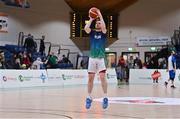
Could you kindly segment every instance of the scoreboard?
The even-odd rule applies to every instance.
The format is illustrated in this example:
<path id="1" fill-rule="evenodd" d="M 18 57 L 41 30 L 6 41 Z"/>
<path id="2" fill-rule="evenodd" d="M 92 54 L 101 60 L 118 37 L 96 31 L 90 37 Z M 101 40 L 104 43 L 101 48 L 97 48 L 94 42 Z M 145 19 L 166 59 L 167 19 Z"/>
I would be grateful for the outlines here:
<path id="1" fill-rule="evenodd" d="M 89 36 L 84 30 L 84 28 L 89 19 L 88 14 L 78 13 L 76 12 L 74 12 L 70 14 L 71 18 L 71 32 L 70 37 L 72 38 L 89 37 Z M 117 38 L 118 36 L 118 14 L 110 14 L 106 15 L 103 15 L 104 20 L 106 25 L 107 31 L 107 37 L 110 38 Z M 94 29 L 95 23 L 94 21 L 91 25 L 91 28 Z"/>

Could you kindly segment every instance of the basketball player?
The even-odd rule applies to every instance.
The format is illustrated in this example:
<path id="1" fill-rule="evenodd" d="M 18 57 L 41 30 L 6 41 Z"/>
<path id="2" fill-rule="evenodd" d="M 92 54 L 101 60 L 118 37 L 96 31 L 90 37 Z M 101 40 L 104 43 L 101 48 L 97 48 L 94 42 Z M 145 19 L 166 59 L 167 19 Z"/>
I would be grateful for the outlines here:
<path id="1" fill-rule="evenodd" d="M 107 89 L 107 82 L 105 78 L 106 71 L 105 60 L 105 52 L 106 34 L 107 31 L 106 26 L 104 20 L 101 13 L 99 9 L 97 9 L 97 12 L 99 17 L 98 19 L 94 19 L 89 16 L 89 22 L 86 24 L 84 29 L 86 33 L 90 35 L 90 55 L 88 67 L 88 74 L 89 78 L 88 83 L 88 96 L 86 99 L 86 107 L 88 110 L 91 106 L 92 100 L 91 93 L 93 88 L 93 84 L 94 78 L 96 73 L 99 73 L 100 78 L 102 87 L 104 94 L 104 96 L 102 106 L 105 110 L 108 106 Z M 90 28 L 91 24 L 94 21 L 92 20 L 97 20 L 94 22 L 96 22 L 95 26 L 95 30 Z"/>
<path id="2" fill-rule="evenodd" d="M 165 85 L 167 88 L 168 83 L 170 81 L 171 79 L 172 86 L 171 84 L 171 88 L 176 88 L 174 85 L 174 81 L 176 70 L 176 59 L 174 55 L 176 54 L 174 53 L 176 52 L 172 51 L 170 56 L 168 58 L 168 69 L 167 69 L 169 72 L 169 78 L 167 83 L 167 81 L 165 81 Z"/>

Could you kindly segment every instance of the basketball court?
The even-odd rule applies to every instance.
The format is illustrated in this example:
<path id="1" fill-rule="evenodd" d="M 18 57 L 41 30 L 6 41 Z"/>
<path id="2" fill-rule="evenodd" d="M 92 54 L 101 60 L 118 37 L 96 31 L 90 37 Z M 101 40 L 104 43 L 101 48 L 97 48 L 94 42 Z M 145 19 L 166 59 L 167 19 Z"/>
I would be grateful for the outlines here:
<path id="1" fill-rule="evenodd" d="M 0 0 L 0 119 L 25 119 L 29 118 L 38 119 L 50 119 L 54 118 L 61 119 L 180 119 L 180 19 L 180 0 L 77 0 Z M 166 83 L 169 78 L 173 82 Z"/>
<path id="2" fill-rule="evenodd" d="M 88 111 L 85 107 L 86 90 L 87 90 L 85 85 L 61 87 L 46 87 L 14 89 L 8 89 L 0 90 L 0 112 L 1 118 L 31 118 L 29 117 L 36 118 L 53 118 L 74 119 L 78 119 L 80 118 L 84 119 L 91 118 L 107 118 L 111 119 L 115 118 L 130 119 L 144 119 L 155 118 L 153 119 L 162 118 L 180 118 L 180 113 L 179 115 L 180 108 L 180 104 L 167 104 L 163 102 L 163 98 L 174 98 L 171 100 L 177 101 L 176 99 L 180 97 L 179 88 L 171 89 L 170 87 L 166 88 L 162 84 L 148 85 L 122 85 L 118 87 L 114 84 L 110 84 L 108 88 L 109 96 L 109 107 L 104 110 L 101 106 L 101 102 L 99 102 L 99 97 L 100 99 L 102 94 L 101 87 L 98 83 L 94 88 L 93 93 L 94 100 L 91 107 Z M 159 105 L 157 101 L 153 101 L 154 97 L 162 99 L 162 103 L 161 101 Z M 129 102 L 122 99 L 117 100 L 124 97 L 128 98 Z M 137 97 L 146 98 L 144 99 L 138 99 Z M 111 102 L 114 98 L 116 101 L 112 103 Z"/>

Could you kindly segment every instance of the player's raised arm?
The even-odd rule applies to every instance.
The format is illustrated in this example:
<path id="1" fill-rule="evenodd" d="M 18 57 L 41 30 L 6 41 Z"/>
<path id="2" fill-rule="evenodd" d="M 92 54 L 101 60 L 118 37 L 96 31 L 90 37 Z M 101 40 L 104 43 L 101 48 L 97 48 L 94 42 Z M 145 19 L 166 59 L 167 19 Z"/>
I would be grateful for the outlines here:
<path id="1" fill-rule="evenodd" d="M 90 17 L 89 21 L 87 22 L 84 28 L 85 31 L 88 35 L 91 31 L 91 27 L 90 29 L 91 24 L 94 19 Z"/>
<path id="2" fill-rule="evenodd" d="M 101 22 L 101 28 L 103 33 L 105 34 L 107 32 L 106 25 L 104 21 L 103 17 L 99 9 L 97 11 L 99 18 Z"/>

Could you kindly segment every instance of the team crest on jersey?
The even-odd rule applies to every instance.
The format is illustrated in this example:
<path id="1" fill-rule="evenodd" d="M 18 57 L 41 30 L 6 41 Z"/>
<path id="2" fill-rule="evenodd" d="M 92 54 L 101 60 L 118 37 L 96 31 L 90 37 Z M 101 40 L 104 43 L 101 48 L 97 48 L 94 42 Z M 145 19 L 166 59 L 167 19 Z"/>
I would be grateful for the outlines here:
<path id="1" fill-rule="evenodd" d="M 94 35 L 94 38 L 97 39 L 101 39 L 101 35 Z"/>

